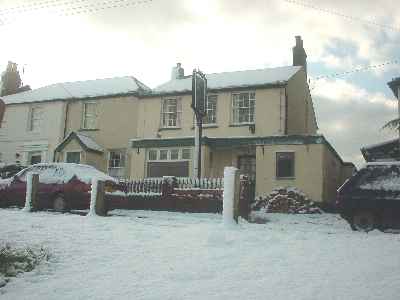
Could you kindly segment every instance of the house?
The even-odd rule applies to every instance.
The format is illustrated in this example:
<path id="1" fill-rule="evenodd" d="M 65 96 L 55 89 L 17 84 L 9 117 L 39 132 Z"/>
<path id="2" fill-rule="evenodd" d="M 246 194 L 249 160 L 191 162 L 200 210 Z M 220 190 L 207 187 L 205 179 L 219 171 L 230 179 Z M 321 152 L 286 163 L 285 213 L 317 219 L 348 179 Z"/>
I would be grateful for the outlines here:
<path id="1" fill-rule="evenodd" d="M 110 173 L 115 172 L 124 176 L 125 172 L 126 151 L 128 144 L 128 139 L 136 128 L 136 110 L 137 94 L 141 91 L 149 88 L 133 77 L 119 77 L 114 78 L 54 84 L 37 89 L 3 97 L 6 107 L 4 117 L 0 131 L 0 150 L 3 162 L 12 163 L 18 162 L 23 165 L 29 165 L 40 162 L 61 161 L 88 163 L 107 173 L 110 164 Z"/>
<path id="2" fill-rule="evenodd" d="M 103 89 L 101 96 L 90 96 L 86 93 L 77 99 L 67 102 L 67 109 L 65 125 L 66 137 L 55 149 L 56 161 L 61 161 L 90 164 L 114 177 L 126 178 L 129 168 L 128 146 L 130 137 L 136 135 L 138 119 L 138 98 L 142 93 L 149 92 L 149 88 L 134 77 L 122 77 L 109 79 L 84 82 L 89 90 L 96 88 Z"/>
<path id="3" fill-rule="evenodd" d="M 6 161 L 19 160 L 21 164 L 31 164 L 43 161 L 58 161 L 90 164 L 114 177 L 123 178 L 134 178 L 172 176 L 188 177 L 193 175 L 194 137 L 194 116 L 191 106 L 192 76 L 186 76 L 181 63 L 172 69 L 171 80 L 153 89 L 149 88 L 134 77 L 125 77 L 55 84 L 38 89 L 4 97 L 6 107 L 3 124 L 0 130 L 0 149 Z M 203 121 L 202 156 L 202 177 L 222 177 L 225 166 L 236 166 L 245 174 L 256 181 L 256 194 L 268 193 L 277 186 L 293 186 L 302 190 L 316 201 L 334 202 L 337 187 L 354 171 L 354 165 L 343 161 L 324 136 L 318 134 L 318 127 L 307 79 L 307 58 L 302 39 L 298 35 L 293 52 L 293 66 L 208 74 L 207 113 Z"/>
<path id="4" fill-rule="evenodd" d="M 367 146 L 361 148 L 361 151 L 365 160 L 368 162 L 383 161 L 395 161 L 400 160 L 399 143 L 399 137 L 385 142 Z M 387 83 L 390 88 L 395 96 L 399 99 L 400 93 L 400 76 Z M 399 103 L 399 110 L 400 108 L 400 101 Z"/>
<path id="5" fill-rule="evenodd" d="M 276 186 L 296 186 L 318 201 L 334 201 L 336 189 L 352 172 L 354 165 L 345 163 L 325 138 L 317 133 L 318 128 L 312 100 L 307 82 L 306 55 L 301 38 L 296 36 L 296 45 L 293 49 L 293 66 L 244 71 L 207 74 L 208 85 L 207 114 L 204 120 L 202 146 L 202 177 L 222 177 L 224 166 L 236 166 L 244 173 L 256 180 L 256 194 L 269 193 Z M 179 64 L 173 69 L 171 80 L 152 90 L 149 94 L 141 96 L 138 103 L 138 114 L 137 135 L 132 135 L 131 144 L 131 170 L 130 174 L 131 178 L 170 176 L 191 176 L 193 167 L 194 127 L 194 115 L 191 108 L 191 76 L 185 76 L 183 67 Z"/>

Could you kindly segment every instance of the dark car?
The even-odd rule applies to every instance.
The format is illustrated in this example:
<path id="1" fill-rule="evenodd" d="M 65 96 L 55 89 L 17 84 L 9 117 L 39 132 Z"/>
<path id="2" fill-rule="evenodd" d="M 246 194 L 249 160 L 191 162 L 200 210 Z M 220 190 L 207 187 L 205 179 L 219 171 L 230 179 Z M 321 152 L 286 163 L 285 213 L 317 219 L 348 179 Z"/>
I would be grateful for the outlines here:
<path id="1" fill-rule="evenodd" d="M 389 228 L 399 228 L 400 224 L 400 162 L 376 162 L 374 163 L 368 163 L 343 184 L 338 190 L 337 201 L 337 207 L 342 217 L 348 221 L 353 230 L 368 231 L 372 230 L 376 228 L 382 230 Z"/>
<path id="2" fill-rule="evenodd" d="M 57 211 L 63 211 L 71 209 L 88 209 L 90 205 L 90 199 L 91 181 L 94 177 L 105 182 L 105 188 L 107 192 L 111 192 L 118 188 L 117 182 L 115 179 L 99 171 L 93 167 L 86 165 L 67 163 L 43 163 L 34 165 L 23 170 L 18 173 L 11 178 L 0 180 L 0 207 L 15 206 L 24 206 L 26 194 L 26 179 L 28 173 L 39 173 L 38 202 L 39 208 L 51 208 Z"/>

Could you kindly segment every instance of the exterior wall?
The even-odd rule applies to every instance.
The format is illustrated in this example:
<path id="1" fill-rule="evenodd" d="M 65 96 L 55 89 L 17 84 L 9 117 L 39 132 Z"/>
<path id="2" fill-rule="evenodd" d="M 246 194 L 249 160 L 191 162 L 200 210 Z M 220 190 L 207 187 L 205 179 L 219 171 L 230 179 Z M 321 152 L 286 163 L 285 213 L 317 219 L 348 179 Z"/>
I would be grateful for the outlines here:
<path id="1" fill-rule="evenodd" d="M 318 129 L 315 117 L 315 114 L 311 97 L 308 86 L 305 72 L 302 70 L 297 73 L 289 80 L 286 91 L 287 95 L 288 110 L 287 113 L 287 134 L 305 134 L 312 135 L 316 134 Z"/>
<path id="2" fill-rule="evenodd" d="M 64 127 L 64 116 L 65 104 L 60 101 L 23 104 L 12 104 L 6 105 L 4 117 L 0 131 L 0 150 L 3 163 L 14 163 L 18 160 L 23 165 L 28 165 L 29 152 L 41 152 L 43 162 L 49 162 L 53 160 L 54 149 L 62 139 Z M 37 106 L 43 108 L 43 114 L 39 132 L 35 132 L 29 131 L 30 113 L 31 108 Z M 16 156 L 17 152 L 20 156 L 17 160 Z"/>
<path id="3" fill-rule="evenodd" d="M 315 201 L 323 201 L 323 156 L 325 144 L 313 144 L 311 145 L 273 145 L 257 146 L 256 151 L 257 174 L 256 187 L 256 195 L 268 194 L 275 188 L 284 186 L 297 187 Z M 276 179 L 276 152 L 295 152 L 295 178 L 288 180 Z"/>
<path id="4" fill-rule="evenodd" d="M 104 172 L 108 173 L 108 160 L 109 150 L 125 149 L 127 153 L 125 161 L 125 175 L 128 176 L 132 168 L 137 169 L 136 165 L 130 160 L 129 140 L 137 136 L 138 108 L 138 98 L 131 96 L 127 97 L 116 97 L 92 100 L 82 100 L 69 102 L 68 107 L 67 126 L 66 135 L 73 131 L 78 132 L 90 137 L 103 148 L 108 150 L 102 156 L 95 153 L 88 153 L 87 163 L 92 165 Z M 96 103 L 97 111 L 97 129 L 82 129 L 83 117 L 83 103 L 92 101 Z"/>
<path id="5" fill-rule="evenodd" d="M 131 164 L 130 171 L 130 177 L 133 179 L 142 178 L 146 177 L 145 175 L 146 169 L 145 171 L 146 157 L 146 149 L 141 149 L 140 148 L 138 153 L 137 149 L 132 149 L 129 151 L 130 155 L 130 160 Z"/>
<path id="6" fill-rule="evenodd" d="M 356 170 L 355 166 L 353 165 L 343 165 L 341 175 L 341 184 L 343 184 L 347 179 L 351 177 Z"/>
<path id="7" fill-rule="evenodd" d="M 204 126 L 203 132 L 203 136 L 216 137 L 247 136 L 264 136 L 282 134 L 284 133 L 284 109 L 285 97 L 283 88 L 277 88 L 273 89 L 251 89 L 245 91 L 256 92 L 255 117 L 255 132 L 253 135 L 249 129 L 249 125 L 235 126 L 231 126 L 232 94 L 234 91 L 214 93 L 210 93 L 210 95 L 218 94 L 217 107 L 217 126 L 210 127 Z M 182 107 L 181 128 L 177 129 L 161 128 L 161 105 L 162 97 L 143 98 L 139 100 L 139 107 L 138 138 L 152 138 L 159 137 L 161 138 L 194 136 L 194 116 L 191 106 L 191 95 L 181 95 Z"/>
<path id="8" fill-rule="evenodd" d="M 343 166 L 341 161 L 334 154 L 328 147 L 324 147 L 324 166 L 323 170 L 324 198 L 325 202 L 332 204 L 334 204 L 336 199 L 336 191 L 338 187 L 342 184 L 342 172 Z"/>

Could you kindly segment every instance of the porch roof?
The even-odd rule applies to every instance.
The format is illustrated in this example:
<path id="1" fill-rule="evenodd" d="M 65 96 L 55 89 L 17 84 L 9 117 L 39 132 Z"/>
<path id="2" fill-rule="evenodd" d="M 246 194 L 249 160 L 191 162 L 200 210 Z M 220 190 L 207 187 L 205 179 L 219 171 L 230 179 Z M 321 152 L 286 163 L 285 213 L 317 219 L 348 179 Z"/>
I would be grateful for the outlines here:
<path id="1" fill-rule="evenodd" d="M 73 132 L 72 132 L 56 147 L 55 152 L 61 152 L 64 148 L 72 139 L 76 139 L 84 150 L 86 151 L 99 153 L 103 153 L 104 151 L 103 147 L 102 147 L 95 142 L 92 138 L 79 133 Z"/>
<path id="2" fill-rule="evenodd" d="M 250 136 L 242 137 L 226 137 L 222 138 L 218 137 L 208 137 L 204 136 L 201 141 L 202 145 L 207 145 L 214 148 L 224 147 L 270 145 L 300 145 L 321 144 L 325 144 L 330 150 L 344 165 L 345 163 L 336 151 L 323 135 L 280 135 L 278 136 L 248 137 Z M 170 147 L 183 147 L 194 146 L 194 137 L 171 138 L 166 138 L 162 139 L 156 138 L 134 139 L 130 141 L 132 148 L 147 148 Z"/>

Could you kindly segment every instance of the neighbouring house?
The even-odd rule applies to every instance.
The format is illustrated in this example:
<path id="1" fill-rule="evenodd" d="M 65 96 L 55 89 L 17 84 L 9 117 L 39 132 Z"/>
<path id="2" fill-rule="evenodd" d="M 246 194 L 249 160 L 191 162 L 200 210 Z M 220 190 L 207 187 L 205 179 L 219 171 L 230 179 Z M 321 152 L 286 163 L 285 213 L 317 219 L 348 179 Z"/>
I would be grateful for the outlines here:
<path id="1" fill-rule="evenodd" d="M 399 138 L 398 138 L 376 144 L 367 146 L 360 149 L 364 158 L 367 162 L 388 161 L 396 161 L 400 160 L 399 143 Z M 389 82 L 388 81 L 388 85 L 392 91 L 395 96 L 399 99 L 400 93 L 400 77 L 398 77 Z M 400 102 L 399 104 L 399 114 L 400 112 Z"/>
<path id="2" fill-rule="evenodd" d="M 91 164 L 99 169 L 117 176 L 125 176 L 126 151 L 129 137 L 136 129 L 136 105 L 138 93 L 149 88 L 133 77 L 118 77 L 114 78 L 53 84 L 45 87 L 8 96 L 2 98 L 6 105 L 4 117 L 0 131 L 0 149 L 2 160 L 7 163 L 19 163 L 23 165 L 29 165 L 40 162 L 60 161 L 77 162 Z"/>
<path id="3" fill-rule="evenodd" d="M 293 66 L 244 71 L 207 74 L 208 85 L 207 114 L 204 120 L 202 146 L 202 177 L 222 177 L 224 166 L 236 166 L 244 173 L 256 180 L 256 194 L 268 193 L 277 186 L 297 186 L 317 201 L 334 201 L 337 187 L 354 171 L 354 165 L 344 162 L 325 138 L 317 133 L 318 128 L 312 100 L 307 82 L 306 55 L 301 38 L 296 36 L 296 45 L 293 49 Z M 185 76 L 183 67 L 179 64 L 173 69 L 171 80 L 154 89 L 148 94 L 141 97 L 138 103 L 138 121 L 136 135 L 132 134 L 131 147 L 131 170 L 130 174 L 131 178 L 173 176 L 191 176 L 193 167 L 194 127 L 194 115 L 191 108 L 191 76 Z"/>

